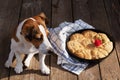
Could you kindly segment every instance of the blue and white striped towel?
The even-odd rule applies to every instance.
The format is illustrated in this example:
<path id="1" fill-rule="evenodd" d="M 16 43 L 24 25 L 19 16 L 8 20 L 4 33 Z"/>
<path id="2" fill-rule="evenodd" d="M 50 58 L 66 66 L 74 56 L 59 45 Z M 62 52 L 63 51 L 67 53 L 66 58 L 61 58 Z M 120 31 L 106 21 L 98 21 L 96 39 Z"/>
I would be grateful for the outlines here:
<path id="1" fill-rule="evenodd" d="M 57 64 L 60 65 L 61 65 L 61 67 L 75 74 L 79 75 L 88 65 L 88 63 L 86 62 L 79 61 L 76 59 L 70 56 L 69 55 L 67 51 L 66 50 L 66 39 L 70 34 L 74 32 L 82 29 L 86 29 L 93 28 L 92 26 L 86 23 L 80 19 L 78 21 L 77 19 L 74 23 L 68 22 L 64 22 L 60 24 L 57 28 L 49 28 L 50 33 L 49 38 L 50 41 L 54 49 L 55 54 L 59 55 L 58 56 L 58 59 Z"/>

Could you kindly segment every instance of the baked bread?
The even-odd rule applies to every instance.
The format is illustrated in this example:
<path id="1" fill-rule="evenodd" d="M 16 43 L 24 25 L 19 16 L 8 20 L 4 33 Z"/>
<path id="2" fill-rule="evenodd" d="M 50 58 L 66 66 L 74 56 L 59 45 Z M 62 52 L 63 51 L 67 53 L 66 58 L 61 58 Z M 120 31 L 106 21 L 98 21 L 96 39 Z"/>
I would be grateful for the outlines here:
<path id="1" fill-rule="evenodd" d="M 107 36 L 106 34 L 102 33 L 98 33 L 94 31 L 90 30 L 86 30 L 86 31 L 81 32 L 83 33 L 76 33 L 70 36 L 70 39 L 67 43 L 67 47 L 71 54 L 72 54 L 80 58 L 89 60 L 93 60 L 103 58 L 107 56 L 108 56 L 108 54 L 112 51 L 113 47 L 113 42 L 111 41 L 110 40 Z"/>

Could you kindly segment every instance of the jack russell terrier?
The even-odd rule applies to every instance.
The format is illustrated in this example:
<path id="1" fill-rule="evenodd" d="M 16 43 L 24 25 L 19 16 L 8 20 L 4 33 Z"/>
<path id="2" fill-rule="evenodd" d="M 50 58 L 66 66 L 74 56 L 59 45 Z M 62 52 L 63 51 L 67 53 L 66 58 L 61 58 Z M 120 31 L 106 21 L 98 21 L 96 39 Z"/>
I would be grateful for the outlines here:
<path id="1" fill-rule="evenodd" d="M 46 17 L 44 13 L 40 13 L 39 15 L 26 19 L 19 24 L 14 33 L 11 39 L 11 46 L 10 44 L 11 51 L 10 51 L 8 59 L 5 64 L 5 67 L 9 68 L 11 66 L 13 57 L 15 55 L 17 62 L 17 63 L 14 70 L 15 70 L 16 73 L 21 73 L 23 71 L 23 67 L 22 60 L 20 56 L 23 53 L 28 55 L 24 63 L 25 63 L 25 66 L 29 67 L 30 63 L 30 62 L 32 58 L 35 54 L 39 53 L 39 59 L 40 65 L 40 69 L 43 74 L 50 74 L 50 70 L 45 64 L 45 60 L 44 62 L 45 58 L 47 52 L 48 54 L 48 51 L 52 51 L 52 47 L 47 37 L 49 33 L 49 32 L 46 26 Z"/>

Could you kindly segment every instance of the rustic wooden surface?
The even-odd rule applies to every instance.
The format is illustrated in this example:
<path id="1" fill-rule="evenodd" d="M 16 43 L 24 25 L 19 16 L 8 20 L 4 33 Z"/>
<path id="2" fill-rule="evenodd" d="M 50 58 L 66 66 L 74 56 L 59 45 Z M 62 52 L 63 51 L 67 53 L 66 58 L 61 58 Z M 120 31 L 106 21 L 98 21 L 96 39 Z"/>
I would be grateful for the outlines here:
<path id="1" fill-rule="evenodd" d="M 120 80 L 120 30 L 120 0 L 1 0 L 0 3 L 0 53 L 0 80 Z M 115 48 L 111 55 L 101 62 L 96 64 L 92 63 L 91 62 L 90 66 L 86 69 L 78 76 L 67 71 L 63 69 L 59 66 L 56 64 L 57 60 L 57 56 L 55 55 L 56 54 L 47 56 L 46 61 L 47 64 L 51 70 L 51 74 L 47 76 L 41 74 L 39 70 L 39 68 L 38 55 L 35 55 L 35 56 L 32 60 L 29 68 L 25 68 L 25 69 L 21 74 L 17 74 L 15 73 L 13 68 L 5 69 L 4 64 L 8 56 L 10 49 L 9 50 L 10 44 L 10 37 L 11 33 L 20 21 L 31 16 L 33 16 L 38 14 L 41 12 L 45 12 L 45 13 L 49 19 L 49 22 L 48 26 L 51 27 L 56 27 L 62 22 L 66 21 L 73 22 L 78 19 L 81 19 L 88 23 L 92 25 L 96 28 L 104 31 L 110 34 L 113 38 L 115 42 Z M 14 67 L 15 63 L 15 60 L 12 66 Z"/>

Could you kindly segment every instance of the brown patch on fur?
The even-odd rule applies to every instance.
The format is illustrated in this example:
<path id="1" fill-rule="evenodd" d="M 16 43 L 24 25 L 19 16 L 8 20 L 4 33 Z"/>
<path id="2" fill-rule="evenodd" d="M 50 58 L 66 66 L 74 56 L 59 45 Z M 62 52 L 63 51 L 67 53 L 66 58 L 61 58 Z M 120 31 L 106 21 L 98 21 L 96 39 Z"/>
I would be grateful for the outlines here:
<path id="1" fill-rule="evenodd" d="M 16 35 L 18 26 L 16 27 L 15 28 L 13 32 L 11 37 L 17 42 L 19 42 L 19 40 L 17 36 Z"/>
<path id="2" fill-rule="evenodd" d="M 47 35 L 48 37 L 49 32 L 46 26 L 47 22 L 48 22 L 47 19 L 46 15 L 44 13 L 40 13 L 39 15 L 33 17 L 40 26 L 41 23 L 41 26 L 42 24 L 45 29 Z"/>
<path id="3" fill-rule="evenodd" d="M 37 48 L 39 47 L 39 46 L 43 41 L 43 36 L 39 29 L 38 24 L 37 22 L 32 20 L 33 19 L 30 19 L 28 20 L 24 23 L 22 28 L 22 32 L 21 32 L 23 36 L 24 36 L 26 40 L 30 42 Z"/>
<path id="4" fill-rule="evenodd" d="M 43 41 L 44 40 L 40 41 L 34 39 L 31 41 L 33 45 L 37 48 L 39 48 L 40 45 Z"/>

